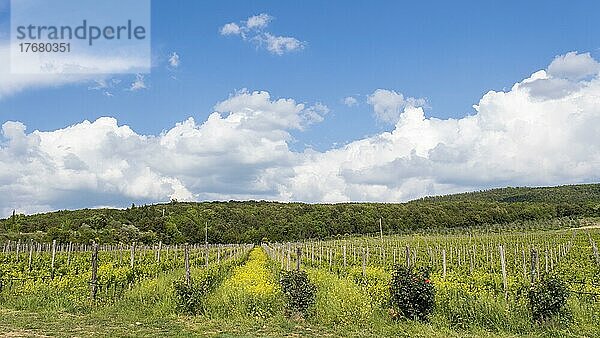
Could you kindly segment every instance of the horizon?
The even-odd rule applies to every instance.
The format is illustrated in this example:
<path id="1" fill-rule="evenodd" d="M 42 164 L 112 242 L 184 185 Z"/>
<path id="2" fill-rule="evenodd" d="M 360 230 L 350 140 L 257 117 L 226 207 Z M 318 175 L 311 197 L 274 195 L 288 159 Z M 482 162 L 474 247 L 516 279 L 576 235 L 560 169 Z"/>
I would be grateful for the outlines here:
<path id="1" fill-rule="evenodd" d="M 406 204 L 430 198 L 446 197 L 455 195 L 483 193 L 496 190 L 509 189 L 538 189 L 568 187 L 594 185 L 600 185 L 600 182 L 592 183 L 547 186 L 509 186 L 494 188 L 460 192 L 451 194 L 439 195 L 429 195 L 402 202 L 358 202 L 354 201 L 342 202 L 330 202 L 332 203 L 320 202 L 285 201 L 269 200 L 216 200 L 194 201 L 182 201 L 172 200 L 168 202 L 158 202 L 138 205 L 134 203 L 128 206 L 121 207 L 103 206 L 97 206 L 74 209 L 60 209 L 28 214 L 20 213 L 15 213 L 15 215 L 26 216 L 24 217 L 61 212 L 65 211 L 72 212 L 83 210 L 126 210 L 135 207 L 142 207 L 166 205 L 173 203 L 190 203 L 194 204 L 211 203 L 243 203 L 247 202 L 254 203 L 270 203 L 293 204 L 322 205 L 364 204 Z M 7 220 L 11 218 L 10 214 L 8 217 L 0 218 L 0 220 Z"/>

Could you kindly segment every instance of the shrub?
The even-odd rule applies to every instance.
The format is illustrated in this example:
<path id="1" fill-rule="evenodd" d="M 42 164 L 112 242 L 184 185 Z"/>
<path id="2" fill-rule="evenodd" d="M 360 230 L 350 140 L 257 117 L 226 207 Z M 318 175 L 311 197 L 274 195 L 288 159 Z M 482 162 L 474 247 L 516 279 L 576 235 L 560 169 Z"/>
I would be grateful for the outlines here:
<path id="1" fill-rule="evenodd" d="M 192 284 L 188 284 L 184 281 L 178 280 L 173 283 L 175 295 L 176 304 L 176 308 L 177 312 L 186 314 L 190 315 L 194 315 L 200 311 L 202 303 L 202 295 L 199 289 Z"/>
<path id="2" fill-rule="evenodd" d="M 425 269 L 421 269 L 416 272 L 404 266 L 395 266 L 390 287 L 391 298 L 390 296 L 391 313 L 392 317 L 396 319 L 402 317 L 415 320 L 427 320 L 434 308 L 435 298 L 433 285 L 429 279 L 429 271 Z"/>
<path id="3" fill-rule="evenodd" d="M 568 296 L 568 290 L 565 283 L 557 277 L 552 275 L 548 275 L 532 285 L 528 294 L 529 305 L 534 319 L 538 322 L 544 321 L 559 313 L 563 312 Z"/>
<path id="4" fill-rule="evenodd" d="M 184 280 L 178 280 L 173 283 L 176 303 L 176 310 L 180 313 L 192 315 L 203 313 L 205 309 L 204 302 L 206 295 L 215 287 L 217 280 L 217 275 L 216 270 L 210 269 L 195 279 L 192 279 L 188 285 Z"/>
<path id="5" fill-rule="evenodd" d="M 304 271 L 288 271 L 283 273 L 280 282 L 282 289 L 287 301 L 287 310 L 292 314 L 305 316 L 310 306 L 315 303 L 316 287 L 309 279 L 307 273 Z"/>

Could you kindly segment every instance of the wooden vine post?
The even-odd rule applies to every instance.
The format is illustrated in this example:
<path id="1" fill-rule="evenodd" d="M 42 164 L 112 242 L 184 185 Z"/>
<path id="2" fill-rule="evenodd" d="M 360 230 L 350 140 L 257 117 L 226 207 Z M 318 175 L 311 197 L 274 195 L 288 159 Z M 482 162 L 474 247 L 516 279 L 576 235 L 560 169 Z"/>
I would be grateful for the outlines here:
<path id="1" fill-rule="evenodd" d="M 290 271 L 291 261 L 291 250 L 289 242 L 286 250 L 287 256 L 287 263 L 286 270 Z"/>
<path id="2" fill-rule="evenodd" d="M 600 266 L 600 255 L 598 249 L 595 242 L 592 239 L 589 233 L 588 234 L 588 238 L 593 251 L 593 254 L 595 258 L 596 262 L 597 265 Z"/>
<path id="3" fill-rule="evenodd" d="M 527 276 L 526 257 L 525 251 L 526 250 L 522 249 L 522 258 L 523 272 L 523 276 L 526 280 Z"/>
<path id="4" fill-rule="evenodd" d="M 184 256 L 185 266 L 186 275 L 185 276 L 186 285 L 190 286 L 191 276 L 190 272 L 189 253 L 189 246 L 187 243 L 185 246 Z"/>
<path id="5" fill-rule="evenodd" d="M 130 268 L 132 269 L 134 268 L 135 252 L 135 242 L 133 242 L 130 249 Z"/>
<path id="6" fill-rule="evenodd" d="M 443 268 L 443 279 L 447 278 L 446 277 L 446 251 L 444 248 L 442 251 Z"/>
<path id="7" fill-rule="evenodd" d="M 362 248 L 362 272 L 363 278 L 366 274 L 366 257 L 365 250 L 366 249 Z"/>
<path id="8" fill-rule="evenodd" d="M 531 268 L 530 272 L 531 276 L 531 284 L 532 284 L 536 281 L 536 277 L 537 273 L 536 272 L 537 252 L 535 249 L 531 249 Z"/>
<path id="9" fill-rule="evenodd" d="M 123 253 L 123 243 L 119 243 L 119 265 L 123 264 L 122 263 Z"/>
<path id="10" fill-rule="evenodd" d="M 503 282 L 504 293 L 505 295 L 505 299 L 508 299 L 507 277 L 506 267 L 505 252 L 504 245 L 500 245 L 499 248 L 500 253 L 501 267 Z"/>
<path id="11" fill-rule="evenodd" d="M 545 252 L 545 272 L 548 273 L 549 271 L 549 262 L 548 253 L 548 249 L 546 249 Z"/>
<path id="12" fill-rule="evenodd" d="M 67 266 L 70 266 L 71 257 L 71 253 L 73 249 L 73 243 L 71 242 L 70 241 L 67 247 Z"/>
<path id="13" fill-rule="evenodd" d="M 53 240 L 52 243 L 52 248 L 51 267 L 51 279 L 54 279 L 55 269 L 55 264 L 56 246 L 56 240 Z"/>
<path id="14" fill-rule="evenodd" d="M 98 245 L 95 243 L 93 243 L 92 262 L 92 272 L 90 284 L 91 286 L 91 293 L 90 295 L 92 299 L 96 299 L 97 289 L 97 280 L 98 258 Z"/>
<path id="15" fill-rule="evenodd" d="M 207 268 L 209 264 L 209 254 L 208 235 L 208 223 L 206 220 L 205 225 L 205 264 Z"/>
<path id="16" fill-rule="evenodd" d="M 301 260 L 302 254 L 302 249 L 303 248 L 299 247 L 297 249 L 297 255 L 296 270 L 299 271 L 300 271 Z"/>
<path id="17" fill-rule="evenodd" d="M 28 263 L 28 269 L 31 273 L 32 267 L 32 263 L 33 249 L 34 245 L 33 243 L 33 239 L 31 239 L 30 244 L 29 256 Z"/>

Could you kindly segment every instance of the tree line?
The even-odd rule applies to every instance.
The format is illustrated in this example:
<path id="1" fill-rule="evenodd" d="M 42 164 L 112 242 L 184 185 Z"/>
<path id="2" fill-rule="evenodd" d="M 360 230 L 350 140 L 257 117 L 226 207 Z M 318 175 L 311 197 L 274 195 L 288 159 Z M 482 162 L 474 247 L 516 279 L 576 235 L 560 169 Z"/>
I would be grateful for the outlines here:
<path id="1" fill-rule="evenodd" d="M 15 215 L 0 221 L 0 237 L 5 240 L 30 239 L 49 241 L 88 243 L 93 240 L 100 243 L 133 242 L 151 243 L 161 241 L 166 244 L 204 242 L 206 226 L 210 243 L 248 243 L 264 241 L 293 241 L 311 238 L 323 238 L 353 234 L 379 233 L 379 219 L 383 220 L 381 229 L 385 234 L 402 233 L 422 230 L 482 227 L 494 224 L 507 224 L 517 222 L 550 220 L 560 218 L 600 217 L 600 184 L 541 188 L 507 188 L 445 196 L 424 198 L 406 203 L 351 203 L 329 204 L 286 203 L 259 201 L 202 202 L 176 202 L 138 206 L 133 205 L 126 209 L 94 209 L 68 210 L 32 215 Z"/>

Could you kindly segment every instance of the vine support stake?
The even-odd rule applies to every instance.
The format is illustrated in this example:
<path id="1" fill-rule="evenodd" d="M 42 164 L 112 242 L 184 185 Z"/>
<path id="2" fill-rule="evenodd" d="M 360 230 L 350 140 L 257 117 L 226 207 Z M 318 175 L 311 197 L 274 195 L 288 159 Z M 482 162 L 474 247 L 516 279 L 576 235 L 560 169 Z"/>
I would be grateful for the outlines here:
<path id="1" fill-rule="evenodd" d="M 28 269 L 31 273 L 32 267 L 32 263 L 33 249 L 34 245 L 33 243 L 33 239 L 31 239 L 30 242 L 29 254 L 28 265 Z"/>
<path id="2" fill-rule="evenodd" d="M 208 223 L 206 220 L 205 225 L 205 264 L 207 268 L 209 264 L 209 254 L 208 235 Z"/>
<path id="3" fill-rule="evenodd" d="M 362 248 L 362 272 L 363 278 L 366 274 L 366 257 L 365 250 L 366 249 Z"/>
<path id="4" fill-rule="evenodd" d="M 381 239 L 382 245 L 384 240 L 383 238 L 382 223 L 382 219 L 380 216 L 379 221 L 380 237 Z"/>
<path id="5" fill-rule="evenodd" d="M 185 245 L 185 249 L 184 256 L 185 264 L 186 276 L 185 274 L 186 285 L 190 286 L 191 275 L 190 277 L 190 272 L 189 253 L 189 245 L 187 244 Z"/>
<path id="6" fill-rule="evenodd" d="M 502 275 L 503 281 L 503 285 L 505 297 L 506 301 L 508 299 L 507 278 L 506 266 L 505 255 L 505 250 L 503 245 L 500 245 L 499 247 L 501 263 Z"/>
<path id="7" fill-rule="evenodd" d="M 536 272 L 537 253 L 537 251 L 536 250 L 532 248 L 531 251 L 531 282 L 532 284 L 535 282 L 537 273 Z"/>
<path id="8" fill-rule="evenodd" d="M 302 254 L 302 249 L 303 248 L 299 247 L 297 249 L 297 255 L 296 270 L 299 271 L 300 271 L 301 260 Z"/>
<path id="9" fill-rule="evenodd" d="M 446 251 L 444 248 L 442 251 L 442 255 L 443 271 L 443 279 L 447 278 L 446 277 Z"/>
<path id="10" fill-rule="evenodd" d="M 161 258 L 162 242 L 163 241 L 159 241 L 157 253 L 157 262 L 159 262 L 160 264 Z"/>
<path id="11" fill-rule="evenodd" d="M 74 243 L 70 242 L 69 243 L 67 246 L 67 266 L 70 266 L 71 257 L 71 253 L 73 250 L 73 244 Z"/>
<path id="12" fill-rule="evenodd" d="M 91 293 L 90 295 L 92 299 L 96 299 L 97 289 L 97 279 L 98 257 L 98 245 L 95 243 L 93 243 L 92 262 L 92 270 L 91 283 L 90 281 L 91 287 Z"/>
<path id="13" fill-rule="evenodd" d="M 131 246 L 130 253 L 130 268 L 132 269 L 134 268 L 135 252 L 135 242 L 133 242 Z"/>
<path id="14" fill-rule="evenodd" d="M 597 247 L 595 242 L 592 239 L 589 233 L 588 234 L 588 238 L 590 242 L 596 262 L 597 265 L 600 266 L 600 255 Z"/>
<path id="15" fill-rule="evenodd" d="M 51 267 L 51 279 L 54 279 L 55 269 L 55 264 L 56 246 L 56 240 L 53 240 L 52 243 L 52 248 Z"/>

